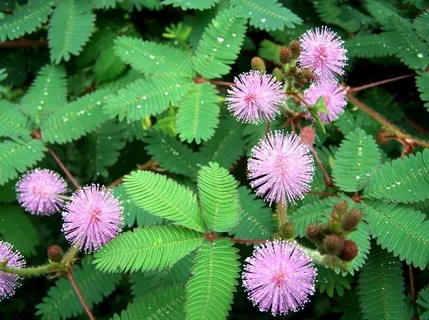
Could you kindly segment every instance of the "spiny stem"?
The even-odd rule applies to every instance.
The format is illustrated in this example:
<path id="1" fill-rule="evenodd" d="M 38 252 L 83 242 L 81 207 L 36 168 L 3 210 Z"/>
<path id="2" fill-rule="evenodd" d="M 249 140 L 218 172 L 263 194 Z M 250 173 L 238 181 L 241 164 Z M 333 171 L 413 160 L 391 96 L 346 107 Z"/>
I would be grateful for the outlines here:
<path id="1" fill-rule="evenodd" d="M 380 81 L 375 82 L 365 85 L 357 87 L 351 87 L 347 89 L 347 91 L 348 93 L 361 91 L 369 88 L 374 87 L 385 84 L 408 78 L 411 77 L 412 77 L 416 74 L 409 74 L 401 76 L 400 76 Z"/>
<path id="2" fill-rule="evenodd" d="M 21 277 L 35 277 L 43 275 L 49 273 L 59 272 L 64 271 L 64 266 L 60 263 L 53 262 L 43 265 L 35 267 L 17 268 L 8 267 L 6 264 L 8 262 L 2 262 L 4 263 L 0 263 L 0 271 L 12 274 L 15 274 Z"/>
<path id="3" fill-rule="evenodd" d="M 76 189 L 80 189 L 81 187 L 77 181 L 69 171 L 62 161 L 59 158 L 55 153 L 53 150 L 48 147 L 47 149 L 53 158 L 57 163 L 72 183 Z"/>
<path id="4" fill-rule="evenodd" d="M 90 320 L 95 320 L 95 318 L 92 313 L 83 296 L 81 292 L 76 283 L 71 270 L 69 270 L 66 275 L 72 286 L 81 303 L 85 310 Z"/>
<path id="5" fill-rule="evenodd" d="M 12 41 L 0 42 L 0 48 L 15 48 L 34 47 L 39 47 L 48 45 L 46 40 L 42 40 L 36 41 L 28 40 L 22 39 L 24 40 Z"/>
<path id="6" fill-rule="evenodd" d="M 67 267 L 70 267 L 72 264 L 75 257 L 78 253 L 79 252 L 79 248 L 74 246 L 71 246 L 64 256 L 62 262 L 63 265 Z"/>

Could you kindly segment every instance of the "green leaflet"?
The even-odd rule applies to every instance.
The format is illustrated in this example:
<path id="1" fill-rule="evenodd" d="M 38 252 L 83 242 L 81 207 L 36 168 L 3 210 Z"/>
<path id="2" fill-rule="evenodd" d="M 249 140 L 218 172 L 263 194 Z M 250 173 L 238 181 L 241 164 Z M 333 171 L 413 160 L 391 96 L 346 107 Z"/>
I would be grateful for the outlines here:
<path id="1" fill-rule="evenodd" d="M 319 15 L 320 19 L 326 23 L 340 26 L 343 29 L 351 33 L 358 31 L 361 27 L 361 16 L 357 17 L 347 16 L 343 13 L 348 6 L 340 6 L 337 0 L 327 0 L 318 2 L 320 1 L 313 2 L 313 6 Z"/>
<path id="2" fill-rule="evenodd" d="M 357 36 L 351 39 L 345 40 L 345 47 L 347 50 L 347 55 L 349 58 L 353 57 L 366 58 L 370 58 L 386 56 L 394 54 L 395 50 L 387 40 L 384 33 L 380 34 L 373 34 L 369 35 Z"/>
<path id="3" fill-rule="evenodd" d="M 231 4 L 236 7 L 239 12 L 250 19 L 250 24 L 256 28 L 268 31 L 279 30 L 283 30 L 285 27 L 290 28 L 294 28 L 296 24 L 301 24 L 302 22 L 301 18 L 296 15 L 276 0 L 266 0 L 263 2 L 256 0 L 232 0 Z"/>
<path id="4" fill-rule="evenodd" d="M 366 198 L 387 199 L 396 202 L 412 203 L 425 200 L 429 198 L 428 192 L 426 192 L 429 188 L 429 181 L 428 177 L 429 169 L 429 150 L 425 149 L 424 151 L 385 163 L 375 170 L 369 180 L 368 186 L 364 190 L 364 194 Z"/>
<path id="5" fill-rule="evenodd" d="M 420 93 L 420 96 L 421 100 L 425 102 L 425 107 L 429 110 L 429 72 L 425 72 L 421 71 L 423 72 L 417 72 L 416 81 L 416 85 Z"/>
<path id="6" fill-rule="evenodd" d="M 360 310 L 359 304 L 357 303 L 358 299 L 357 292 L 349 290 L 340 298 L 336 299 L 338 305 L 331 309 L 336 313 L 342 313 L 341 320 L 363 320 L 362 314 Z"/>
<path id="7" fill-rule="evenodd" d="M 401 264 L 388 253 L 379 249 L 373 252 L 368 260 L 359 276 L 358 285 L 359 303 L 360 301 L 361 311 L 365 320 L 382 320 L 401 319 L 405 309 L 404 280 L 402 276 L 402 271 Z"/>
<path id="8" fill-rule="evenodd" d="M 237 183 L 233 176 L 225 169 L 219 166 L 219 164 L 210 162 L 208 166 L 202 167 L 198 174 L 198 192 L 202 210 L 203 217 L 208 229 L 218 232 L 226 232 L 230 230 L 239 223 L 241 209 L 237 192 Z"/>
<path id="9" fill-rule="evenodd" d="M 115 56 L 114 51 L 112 47 L 108 47 L 100 52 L 100 54 L 97 59 L 94 66 L 94 70 L 96 77 L 97 81 L 101 83 L 109 81 L 114 79 L 120 75 L 126 68 L 126 64 L 119 60 L 117 56 Z"/>
<path id="10" fill-rule="evenodd" d="M 216 78 L 229 73 L 231 64 L 235 61 L 241 48 L 246 30 L 246 19 L 238 16 L 235 10 L 230 9 L 221 11 L 204 31 L 200 40 L 195 54 L 194 65 L 195 70 L 204 77 L 209 79 Z"/>
<path id="11" fill-rule="evenodd" d="M 9 102 L 4 100 L 0 100 L 0 137 L 27 136 L 31 134 L 31 128 L 30 119 L 20 110 L 18 106 Z"/>
<path id="12" fill-rule="evenodd" d="M 43 299 L 43 301 L 36 306 L 37 310 L 36 315 L 41 315 L 42 320 L 60 319 L 66 319 L 73 318 L 83 313 L 84 309 L 68 279 L 64 278 L 60 278 L 50 289 L 47 294 Z M 99 303 L 106 297 L 111 294 L 120 280 L 121 274 L 108 274 L 100 272 L 93 266 L 91 257 L 87 257 L 82 260 L 82 266 L 74 266 L 73 272 L 76 283 L 82 293 L 83 297 L 90 308 Z"/>
<path id="13" fill-rule="evenodd" d="M 94 29 L 95 25 L 94 23 L 96 16 L 91 10 L 91 2 L 84 0 L 61 0 L 58 4 L 51 18 L 48 33 L 49 44 L 51 57 L 51 61 L 59 64 L 63 58 L 66 62 L 70 60 L 71 55 L 78 55 L 87 41 L 88 41 Z"/>
<path id="14" fill-rule="evenodd" d="M 412 264 L 416 267 L 423 269 L 427 267 L 429 259 L 429 237 L 427 232 L 429 225 L 429 221 L 425 221 L 426 216 L 420 212 L 411 208 L 384 201 L 374 201 L 363 206 L 364 211 L 372 234 L 377 238 L 377 243 L 388 250 L 388 252 L 393 252 L 394 256 L 399 256 L 400 260 L 405 260 L 407 264 Z"/>
<path id="15" fill-rule="evenodd" d="M 54 1 L 40 0 L 31 0 L 27 3 L 16 10 L 11 15 L 7 15 L 0 23 L 0 41 L 4 41 L 7 39 L 14 40 L 28 33 L 32 33 L 33 32 L 46 22 L 51 12 Z"/>
<path id="16" fill-rule="evenodd" d="M 40 239 L 37 231 L 30 218 L 29 213 L 25 212 L 21 207 L 10 205 L 2 205 L 2 208 L 0 212 L 0 238 L 5 241 L 11 243 L 14 247 L 17 250 L 24 256 L 28 256 L 37 254 L 35 249 L 40 243 Z"/>
<path id="17" fill-rule="evenodd" d="M 138 319 L 165 320 L 184 320 L 185 318 L 183 307 L 185 301 L 184 290 L 183 286 L 174 286 L 170 287 L 160 288 L 144 296 L 137 299 L 128 305 L 126 309 L 122 311 L 120 317 L 116 315 L 111 320 L 133 320 Z"/>
<path id="18" fill-rule="evenodd" d="M 233 294 L 236 290 L 235 288 L 238 284 L 237 278 L 239 277 L 240 267 L 236 248 L 232 247 L 232 242 L 226 239 L 219 239 L 212 242 L 204 242 L 195 258 L 195 264 L 192 271 L 193 275 L 186 286 L 186 296 L 185 311 L 187 320 L 214 319 L 225 319 L 233 301 Z"/>
<path id="19" fill-rule="evenodd" d="M 19 173 L 23 173 L 29 168 L 33 166 L 44 157 L 44 153 L 46 149 L 43 143 L 39 140 L 31 140 L 17 139 L 15 140 L 8 140 L 0 143 L 0 185 L 2 185 L 9 180 L 17 177 Z"/>
<path id="20" fill-rule="evenodd" d="M 73 141 L 94 130 L 102 123 L 107 120 L 102 110 L 104 102 L 109 94 L 109 91 L 105 89 L 100 89 L 91 94 L 85 95 L 53 113 L 41 122 L 41 132 L 43 141 L 60 144 Z"/>
<path id="21" fill-rule="evenodd" d="M 413 22 L 413 27 L 416 31 L 420 38 L 425 39 L 427 40 L 429 36 L 428 26 L 429 22 L 429 15 L 427 11 L 425 11 L 417 17 Z"/>
<path id="22" fill-rule="evenodd" d="M 357 128 L 356 130 L 347 134 L 340 146 L 335 155 L 335 166 L 333 170 L 333 176 L 335 183 L 342 191 L 353 192 L 361 190 L 367 184 L 368 178 L 380 162 L 380 153 L 374 139 L 370 136 L 366 135 L 365 131 Z"/>
<path id="23" fill-rule="evenodd" d="M 192 191 L 161 175 L 145 171 L 135 171 L 124 177 L 124 184 L 128 194 L 137 206 L 141 207 L 153 215 L 168 219 L 173 221 L 177 224 L 202 232 L 204 231 L 202 216 L 198 207 L 196 197 Z"/>
<path id="24" fill-rule="evenodd" d="M 113 49 L 115 53 L 122 60 L 136 70 L 149 75 L 160 75 L 169 76 L 173 74 L 175 75 L 194 76 L 190 54 L 186 52 L 170 46 L 142 40 L 137 38 L 123 36 L 116 39 Z"/>
<path id="25" fill-rule="evenodd" d="M 326 292 L 329 297 L 334 297 L 335 293 L 340 297 L 344 295 L 345 289 L 351 289 L 351 283 L 353 279 L 349 274 L 345 275 L 335 273 L 332 269 L 330 269 L 320 266 L 318 269 L 317 277 L 317 281 L 316 285 L 321 293 Z"/>
<path id="26" fill-rule="evenodd" d="M 140 207 L 138 207 L 128 195 L 123 184 L 120 185 L 112 189 L 115 196 L 121 201 L 123 208 L 124 224 L 129 227 L 133 227 L 136 222 L 139 227 L 147 225 L 160 224 L 164 221 L 162 218 L 152 215 Z"/>
<path id="27" fill-rule="evenodd" d="M 273 217 L 273 213 L 270 208 L 268 208 L 264 202 L 256 196 L 252 190 L 244 186 L 238 187 L 238 194 L 241 207 L 240 221 L 239 224 L 229 231 L 229 234 L 241 239 L 269 239 L 273 234 L 275 226 Z"/>
<path id="28" fill-rule="evenodd" d="M 180 7 L 184 10 L 193 9 L 199 10 L 203 10 L 208 9 L 216 5 L 220 0 L 163 0 L 163 5 L 172 5 L 175 7 Z"/>
<path id="29" fill-rule="evenodd" d="M 22 98 L 21 100 L 21 104 L 23 111 L 30 115 L 33 120 L 39 121 L 39 117 L 63 108 L 67 105 L 67 82 L 65 70 L 63 66 L 58 66 L 46 65 L 41 68 L 35 80 L 32 84 L 30 88 Z"/>
<path id="30" fill-rule="evenodd" d="M 218 124 L 220 110 L 218 104 L 217 105 L 218 99 L 216 88 L 213 84 L 206 83 L 200 84 L 192 84 L 190 87 L 190 91 L 179 104 L 179 109 L 176 120 L 176 124 L 180 139 L 189 143 L 195 140 L 196 144 L 200 144 L 202 140 L 205 141 L 212 137 Z"/>
<path id="31" fill-rule="evenodd" d="M 104 113 L 111 118 L 118 116 L 120 122 L 126 118 L 128 122 L 140 120 L 147 116 L 156 115 L 164 111 L 168 108 L 170 103 L 174 105 L 186 94 L 189 88 L 190 79 L 171 75 L 167 77 L 143 78 L 131 83 L 124 88 L 119 90 L 117 94 L 110 97 L 104 107 Z"/>
<path id="32" fill-rule="evenodd" d="M 97 266 L 97 269 L 106 272 L 130 272 L 150 270 L 161 270 L 170 267 L 186 255 L 200 246 L 204 238 L 203 234 L 181 227 L 166 225 L 161 226 L 149 226 L 142 228 L 138 228 L 119 235 L 94 255 L 94 262 Z M 130 248 L 130 243 L 134 244 Z"/>
<path id="33" fill-rule="evenodd" d="M 419 315 L 419 319 L 424 320 L 428 320 L 429 318 L 429 287 L 427 287 L 419 291 L 417 301 L 416 299 L 416 303 L 420 306 L 425 309 L 425 311 Z"/>

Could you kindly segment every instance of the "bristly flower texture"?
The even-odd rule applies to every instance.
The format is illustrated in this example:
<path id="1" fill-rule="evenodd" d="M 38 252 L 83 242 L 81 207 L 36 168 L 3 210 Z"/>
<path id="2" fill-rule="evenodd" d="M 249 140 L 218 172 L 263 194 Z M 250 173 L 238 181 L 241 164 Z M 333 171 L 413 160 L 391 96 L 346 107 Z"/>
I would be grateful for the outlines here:
<path id="1" fill-rule="evenodd" d="M 0 241 L 0 263 L 4 263 L 6 260 L 6 266 L 14 268 L 21 268 L 25 267 L 25 261 L 22 256 L 18 251 L 14 251 L 12 245 L 6 242 Z M 12 274 L 0 271 L 0 301 L 14 294 L 16 288 L 20 286 L 19 280 L 19 276 Z"/>
<path id="2" fill-rule="evenodd" d="M 239 120 L 245 123 L 256 123 L 273 120 L 279 112 L 278 106 L 284 101 L 285 97 L 281 83 L 276 80 L 273 76 L 257 71 L 252 71 L 247 73 L 243 73 L 236 77 L 234 81 L 235 85 L 228 90 L 228 95 L 225 100 L 227 102 L 229 111 Z"/>
<path id="3" fill-rule="evenodd" d="M 314 73 L 317 80 L 328 80 L 333 81 L 336 79 L 336 75 L 342 75 L 344 72 L 343 68 L 346 64 L 347 59 L 346 54 L 347 50 L 343 46 L 343 41 L 332 31 L 328 27 L 323 27 L 310 30 L 300 37 L 301 51 L 298 61 L 302 68 L 309 68 Z"/>
<path id="4" fill-rule="evenodd" d="M 321 97 L 325 97 L 325 105 L 327 109 L 328 113 L 319 112 L 318 114 L 322 122 L 326 124 L 337 119 L 343 112 L 347 104 L 346 92 L 339 84 L 331 82 L 321 82 L 319 83 L 313 83 L 304 93 L 304 98 L 306 102 L 312 105 Z M 307 113 L 306 117 L 310 119 L 314 120 L 310 113 Z"/>
<path id="5" fill-rule="evenodd" d="M 67 185 L 63 178 L 53 171 L 46 169 L 35 169 L 25 174 L 16 185 L 16 189 L 18 194 L 18 200 L 21 206 L 23 207 L 32 214 L 49 216 L 60 210 L 63 205 L 63 200 L 58 196 L 67 192 Z"/>
<path id="6" fill-rule="evenodd" d="M 72 195 L 71 200 L 65 208 L 63 214 L 63 218 L 64 222 L 62 231 L 63 231 L 68 241 L 86 252 L 92 252 L 97 250 L 113 239 L 121 230 L 123 219 L 123 209 L 118 199 L 113 196 L 112 191 L 98 185 L 92 184 L 81 189 Z"/>
<path id="7" fill-rule="evenodd" d="M 310 189 L 310 185 L 312 181 L 314 173 L 314 162 L 308 146 L 302 142 L 300 137 L 293 133 L 285 134 L 281 131 L 275 131 L 269 133 L 266 137 L 261 140 L 258 145 L 254 146 L 251 153 L 251 157 L 248 161 L 248 177 L 252 180 L 250 184 L 256 191 L 259 196 L 264 196 L 266 201 L 270 203 L 279 201 L 286 206 L 288 201 L 294 204 L 297 199 L 301 199 Z"/>
<path id="8" fill-rule="evenodd" d="M 309 300 L 309 296 L 313 295 L 315 291 L 315 280 L 317 271 L 310 258 L 296 243 L 292 243 L 285 241 L 275 241 L 262 244 L 254 249 L 253 255 L 246 259 L 246 263 L 242 277 L 244 286 L 254 304 L 258 306 L 261 311 L 271 311 L 272 315 L 286 314 L 290 311 L 296 311 L 302 308 Z"/>

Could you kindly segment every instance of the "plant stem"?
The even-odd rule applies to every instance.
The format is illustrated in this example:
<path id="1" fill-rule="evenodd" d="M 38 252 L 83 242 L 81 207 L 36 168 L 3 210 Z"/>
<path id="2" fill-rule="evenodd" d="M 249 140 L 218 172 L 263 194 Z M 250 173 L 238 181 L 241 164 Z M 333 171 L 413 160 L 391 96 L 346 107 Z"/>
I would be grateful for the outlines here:
<path id="1" fill-rule="evenodd" d="M 271 121 L 268 121 L 265 133 L 265 135 L 268 135 L 269 132 L 271 127 Z"/>
<path id="2" fill-rule="evenodd" d="M 229 240 L 236 243 L 251 244 L 262 244 L 267 242 L 267 240 L 250 240 L 234 238 L 229 238 Z"/>
<path id="3" fill-rule="evenodd" d="M 331 197 L 338 197 L 338 194 L 329 192 L 325 192 L 313 191 L 309 191 L 308 194 L 312 194 L 317 195 Z"/>
<path id="4" fill-rule="evenodd" d="M 8 267 L 5 263 L 0 263 L 0 271 L 12 274 L 15 274 L 21 277 L 26 277 L 39 276 L 48 273 L 59 272 L 64 271 L 64 266 L 60 263 L 52 262 L 47 264 L 35 267 L 17 268 Z"/>
<path id="5" fill-rule="evenodd" d="M 62 161 L 59 158 L 55 153 L 53 150 L 48 147 L 47 148 L 49 152 L 60 167 L 72 183 L 76 189 L 80 189 L 81 187 L 77 181 L 69 171 Z"/>
<path id="6" fill-rule="evenodd" d="M 69 270 L 67 273 L 67 277 L 69 280 L 71 284 L 87 314 L 89 319 L 91 320 L 95 320 L 95 318 L 92 313 L 77 285 L 73 276 L 72 271 L 73 270 Z"/>
<path id="7" fill-rule="evenodd" d="M 224 86 L 236 86 L 236 84 L 231 82 L 222 81 L 210 80 L 210 83 L 217 85 Z"/>
<path id="8" fill-rule="evenodd" d="M 286 207 L 280 200 L 277 204 L 277 213 L 279 221 L 279 227 L 281 227 L 287 220 L 287 212 Z"/>
<path id="9" fill-rule="evenodd" d="M 347 91 L 348 93 L 361 91 L 369 88 L 374 87 L 392 82 L 393 82 L 411 77 L 412 77 L 416 74 L 409 74 L 401 76 L 400 76 L 384 80 L 375 82 L 365 85 L 357 87 L 351 87 L 347 89 Z"/>
<path id="10" fill-rule="evenodd" d="M 327 172 L 323 164 L 317 154 L 317 153 L 312 146 L 309 146 L 312 153 L 317 164 L 321 170 L 324 177 L 325 183 L 325 184 L 327 187 L 331 187 L 334 185 L 332 179 L 328 173 Z"/>
<path id="11" fill-rule="evenodd" d="M 405 121 L 418 131 L 422 134 L 427 135 L 429 135 L 429 132 L 425 130 L 425 129 L 408 118 L 404 116 L 402 119 Z"/>
<path id="12" fill-rule="evenodd" d="M 28 40 L 22 39 L 24 40 L 12 41 L 0 42 L 0 48 L 15 48 L 34 47 L 40 47 L 48 45 L 46 40 L 42 40 L 36 41 Z"/>
<path id="13" fill-rule="evenodd" d="M 414 281 L 413 270 L 411 265 L 408 265 L 409 276 L 410 288 L 410 294 L 412 301 L 412 303 L 415 303 L 415 292 Z"/>
<path id="14" fill-rule="evenodd" d="M 79 252 L 79 248 L 74 246 L 71 246 L 64 256 L 62 262 L 63 265 L 67 267 L 70 267 L 72 264 L 75 257 L 78 253 Z"/>

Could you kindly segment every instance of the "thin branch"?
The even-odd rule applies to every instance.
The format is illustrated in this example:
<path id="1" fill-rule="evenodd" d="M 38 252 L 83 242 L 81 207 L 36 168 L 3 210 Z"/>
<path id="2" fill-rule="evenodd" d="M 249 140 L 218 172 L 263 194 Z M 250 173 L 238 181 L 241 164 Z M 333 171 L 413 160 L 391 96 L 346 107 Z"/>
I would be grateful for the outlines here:
<path id="1" fill-rule="evenodd" d="M 95 320 L 95 318 L 92 313 L 77 285 L 73 276 L 72 271 L 73 270 L 69 270 L 67 273 L 67 277 L 69 280 L 71 284 L 87 314 L 90 320 Z"/>
<path id="2" fill-rule="evenodd" d="M 412 301 L 412 303 L 415 303 L 415 299 L 416 297 L 415 292 L 414 281 L 413 270 L 411 265 L 408 265 L 409 276 L 410 288 L 410 294 Z"/>
<path id="3" fill-rule="evenodd" d="M 269 132 L 271 127 L 271 121 L 268 121 L 267 124 L 266 128 L 265 135 L 268 135 Z"/>
<path id="4" fill-rule="evenodd" d="M 231 82 L 222 81 L 210 80 L 209 82 L 216 85 L 225 86 L 236 86 L 236 84 Z"/>
<path id="5" fill-rule="evenodd" d="M 348 94 L 349 93 L 361 91 L 369 88 L 378 86 L 389 83 L 404 79 L 409 78 L 414 76 L 416 74 L 409 74 L 401 76 L 400 76 L 384 80 L 375 82 L 365 85 L 357 87 L 351 87 L 347 89 Z"/>
<path id="6" fill-rule="evenodd" d="M 408 118 L 404 116 L 402 119 L 412 126 L 414 128 L 421 133 L 425 135 L 429 135 L 429 132 L 425 130 L 425 129 Z"/>
<path id="7" fill-rule="evenodd" d="M 42 47 L 47 45 L 47 41 L 45 40 L 34 41 L 30 40 L 20 40 L 16 41 L 12 41 L 0 42 L 0 48 L 15 48 L 34 47 Z"/>
<path id="8" fill-rule="evenodd" d="M 48 147 L 47 148 L 49 152 L 60 167 L 72 183 L 76 189 L 80 189 L 81 187 L 77 181 L 69 171 L 62 161 L 59 158 L 55 153 L 53 150 Z"/>
<path id="9" fill-rule="evenodd" d="M 61 263 L 53 262 L 47 264 L 35 267 L 17 268 L 9 267 L 6 265 L 7 261 L 3 262 L 0 262 L 0 271 L 6 273 L 15 274 L 21 277 L 35 277 L 50 273 L 56 273 L 64 271 L 64 267 Z"/>
<path id="10" fill-rule="evenodd" d="M 321 170 L 324 177 L 325 183 L 325 184 L 327 187 L 331 187 L 334 185 L 332 179 L 328 173 L 327 172 L 324 166 L 313 147 L 310 146 L 310 150 L 312 153 L 317 164 Z"/>

